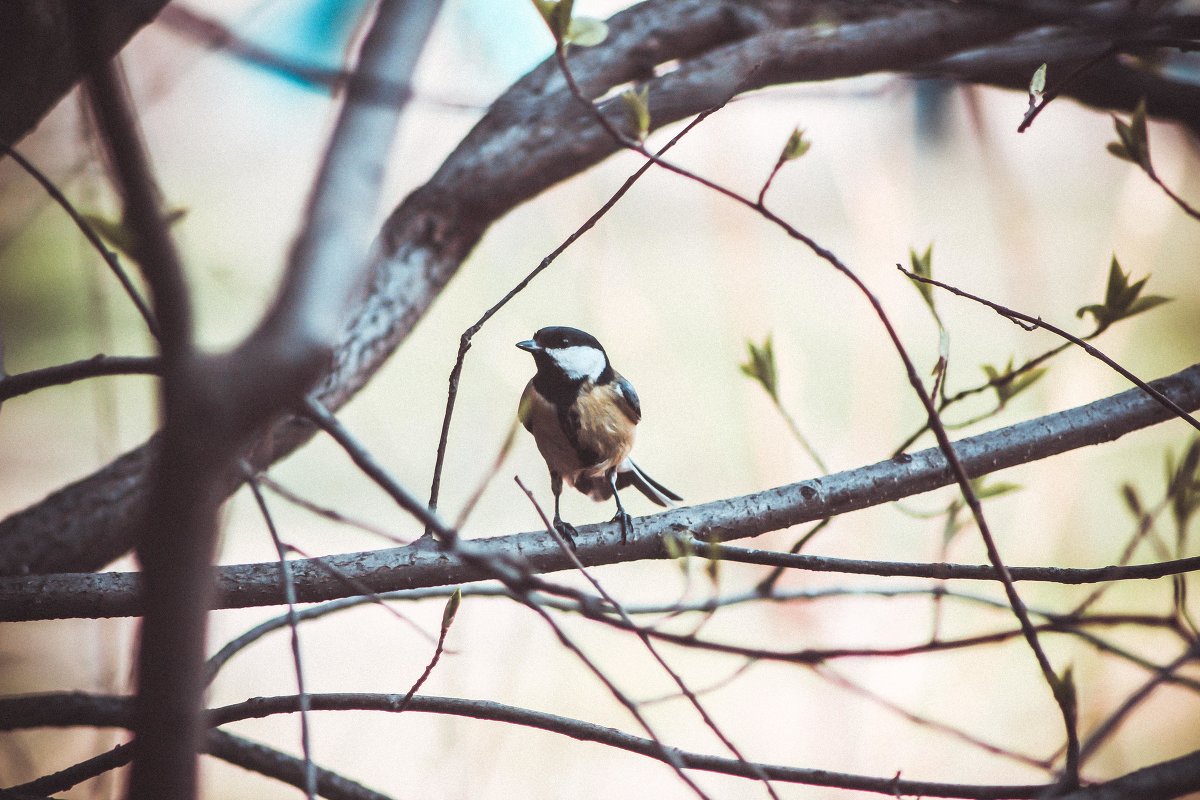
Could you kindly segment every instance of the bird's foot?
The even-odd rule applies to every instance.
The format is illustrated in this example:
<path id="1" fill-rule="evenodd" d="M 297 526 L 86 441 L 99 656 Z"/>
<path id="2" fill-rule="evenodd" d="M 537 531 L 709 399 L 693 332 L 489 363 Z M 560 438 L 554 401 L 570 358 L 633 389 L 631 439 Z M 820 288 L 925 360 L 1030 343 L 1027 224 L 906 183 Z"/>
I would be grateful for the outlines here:
<path id="1" fill-rule="evenodd" d="M 624 545 L 627 543 L 628 534 L 632 529 L 633 525 L 631 516 L 626 512 L 622 510 L 617 513 L 611 520 L 613 522 L 620 522 L 621 526 L 621 544 Z"/>
<path id="2" fill-rule="evenodd" d="M 576 527 L 564 521 L 560 518 L 556 518 L 553 523 L 556 530 L 569 545 L 572 550 L 577 550 L 574 538 L 577 533 Z"/>

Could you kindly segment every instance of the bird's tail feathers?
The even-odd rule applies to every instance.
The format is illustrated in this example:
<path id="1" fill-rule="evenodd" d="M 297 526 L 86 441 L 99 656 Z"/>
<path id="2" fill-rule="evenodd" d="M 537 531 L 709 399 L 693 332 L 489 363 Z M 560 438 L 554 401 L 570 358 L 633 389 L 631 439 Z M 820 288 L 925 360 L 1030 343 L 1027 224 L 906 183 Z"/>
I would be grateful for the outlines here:
<path id="1" fill-rule="evenodd" d="M 674 507 L 676 502 L 681 502 L 683 498 L 656 481 L 639 468 L 631 459 L 626 458 L 619 468 L 617 482 L 618 489 L 632 485 L 653 502 L 663 507 Z"/>

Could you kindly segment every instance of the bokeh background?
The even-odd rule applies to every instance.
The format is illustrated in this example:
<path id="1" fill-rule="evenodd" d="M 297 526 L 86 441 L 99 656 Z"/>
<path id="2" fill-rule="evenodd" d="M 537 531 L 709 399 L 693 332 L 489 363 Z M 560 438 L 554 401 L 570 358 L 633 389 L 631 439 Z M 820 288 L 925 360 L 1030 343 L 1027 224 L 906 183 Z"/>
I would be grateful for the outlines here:
<path id="1" fill-rule="evenodd" d="M 1113 128 L 1108 115 L 1060 100 L 1021 135 L 1024 94 L 876 77 L 763 91 L 731 102 L 677 146 L 673 159 L 745 193 L 756 194 L 793 126 L 805 128 L 813 149 L 776 179 L 771 207 L 841 256 L 876 291 L 924 370 L 937 360 L 937 330 L 923 302 L 894 266 L 933 242 L 935 276 L 1083 333 L 1074 310 L 1102 298 L 1110 256 L 1174 302 L 1111 329 L 1098 344 L 1140 376 L 1160 377 L 1198 360 L 1196 269 L 1200 230 L 1135 168 L 1104 152 Z M 489 472 L 533 365 L 513 344 L 545 324 L 569 324 L 594 332 L 643 399 L 637 459 L 691 503 L 736 495 L 819 475 L 761 389 L 739 373 L 747 341 L 773 336 L 784 403 L 833 472 L 885 459 L 923 418 L 879 321 L 849 282 L 759 218 L 678 177 L 652 170 L 609 215 L 485 327 L 467 358 L 440 505 L 452 517 Z M 167 201 L 188 212 L 175 229 L 187 262 L 203 343 L 220 350 L 246 334 L 271 297 L 337 105 L 321 87 L 206 47 L 162 22 L 140 33 L 124 56 Z M 315 714 L 313 752 L 319 762 L 396 797 L 688 797 L 690 792 L 659 762 L 515 726 L 425 715 Z M 805 669 L 734 658 L 668 648 L 668 655 L 720 723 L 751 759 L 870 774 L 963 782 L 1037 782 L 1044 774 L 918 725 Z M 592 213 L 639 163 L 622 154 L 517 209 L 495 225 L 399 352 L 340 416 L 402 482 L 424 493 L 430 476 L 458 335 Z M 151 353 L 142 323 L 94 253 L 29 177 L 0 162 L 0 327 L 9 374 L 103 353 Z M 1002 474 L 1023 488 L 987 503 L 988 517 L 1009 564 L 1098 565 L 1114 562 L 1135 527 L 1117 491 L 1128 480 L 1152 498 L 1162 494 L 1164 453 L 1187 445 L 1189 428 L 1176 422 Z M 551 52 L 550 36 L 525 0 L 448 0 L 428 45 L 392 156 L 380 216 L 428 177 L 504 88 Z M 1007 747 L 1041 758 L 1059 746 L 1061 723 L 1028 648 L 1015 642 L 961 653 L 838 662 L 837 669 L 884 698 Z M 141 442 L 155 429 L 153 380 L 123 376 L 43 391 L 7 402 L 0 414 L 0 513 L 13 513 Z M 639 732 L 635 723 L 532 613 L 508 601 L 467 598 L 425 693 L 509 702 Z M 921 643 L 931 632 L 929 600 L 857 597 L 721 611 L 703 629 L 710 638 L 781 648 Z M 0 691 L 6 694 L 71 689 L 128 692 L 135 624 L 116 619 L 0 625 Z M 365 607 L 306 625 L 301 634 L 310 691 L 405 692 L 431 656 L 429 641 L 378 608 Z M 202 10 L 252 41 L 308 64 L 338 67 L 366 3 L 322 0 L 210 0 Z M 916 562 L 938 558 L 944 521 L 914 516 L 944 508 L 954 494 L 947 490 L 837 519 L 808 552 Z M 271 472 L 285 486 L 409 538 L 421 532 L 328 441 L 317 439 Z M 112 216 L 115 209 L 79 99 L 71 95 L 21 147 L 85 211 Z M 1195 694 L 1161 688 L 1087 767 L 1097 779 L 1200 747 Z M 937 300 L 951 340 L 950 390 L 979 383 L 982 365 L 1019 361 L 1057 343 L 946 295 Z M 715 590 L 699 564 L 649 563 L 595 570 L 608 588 L 630 605 L 749 589 L 765 570 L 724 564 Z M 1092 400 L 1126 388 L 1121 378 L 1082 353 L 1065 352 L 1041 381 L 978 431 Z M 539 528 L 537 515 L 510 478 L 517 473 L 550 505 L 543 462 L 524 434 L 463 530 L 475 537 Z M 124 731 L 68 730 L 0 735 L 0 786 L 61 768 L 124 739 Z M 1075 666 L 1086 732 L 1147 675 L 1064 637 L 1043 637 L 1056 667 Z M 633 638 L 566 617 L 562 623 L 630 695 L 646 701 L 674 689 Z M 294 691 L 287 636 L 279 632 L 231 661 L 211 690 L 212 705 Z M 271 498 L 282 536 L 312 556 L 389 545 Z M 275 551 L 250 496 L 241 492 L 228 503 L 221 563 L 273 560 Z M 1173 127 L 1150 125 L 1159 175 L 1185 197 L 1200 198 L 1194 144 Z M 716 754 L 721 748 L 683 700 L 667 699 L 644 710 L 670 744 Z M 208 797 L 294 797 L 297 791 L 210 759 L 203 762 Z M 1105 609 L 1168 610 L 1171 587 L 1161 581 L 1113 588 Z M 945 602 L 947 634 L 1011 627 L 1008 614 Z M 233 725 L 230 729 L 298 753 L 298 719 L 285 717 Z M 212 648 L 280 609 L 214 613 Z M 1174 657 L 1166 638 L 1117 629 L 1111 637 L 1159 662 Z M 784 587 L 924 585 L 798 573 L 785 576 Z M 1029 604 L 1064 609 L 1087 591 L 1024 585 Z M 697 780 L 721 798 L 761 796 L 754 782 L 701 774 Z M 569 494 L 563 516 L 579 523 L 608 519 L 611 509 Z M 951 561 L 984 562 L 979 536 L 967 529 L 950 544 Z M 441 600 L 399 606 L 418 626 L 436 633 Z M 120 777 L 85 783 L 67 797 L 115 797 Z M 577 13 L 604 18 L 623 4 L 579 0 Z M 802 530 L 765 535 L 755 545 L 786 549 Z M 780 785 L 783 797 L 827 797 L 830 790 Z M 949 415 L 963 420 L 991 406 L 987 395 Z M 968 586 L 969 592 L 1000 598 L 996 586 Z M 634 496 L 635 516 L 653 510 Z"/>

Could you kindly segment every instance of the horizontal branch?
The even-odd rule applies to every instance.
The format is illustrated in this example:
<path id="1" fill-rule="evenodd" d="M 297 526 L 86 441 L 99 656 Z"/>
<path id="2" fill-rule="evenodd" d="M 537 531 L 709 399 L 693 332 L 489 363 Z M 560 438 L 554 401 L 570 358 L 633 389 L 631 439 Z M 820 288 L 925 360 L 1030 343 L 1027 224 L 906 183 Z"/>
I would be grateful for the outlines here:
<path id="1" fill-rule="evenodd" d="M 886 562 L 738 548 L 698 542 L 692 545 L 695 553 L 710 559 L 812 571 L 893 577 L 910 577 L 943 580 L 975 580 L 998 581 L 1000 577 L 992 565 L 975 565 L 935 562 Z M 1113 565 L 1091 568 L 1007 566 L 1013 581 L 1048 582 L 1069 585 L 1091 584 L 1115 581 L 1155 579 L 1200 570 L 1200 556 L 1140 565 Z"/>
<path id="2" fill-rule="evenodd" d="M 864 467 L 752 494 L 674 510 L 639 519 L 625 546 L 620 544 L 619 524 L 581 526 L 575 538 L 578 558 L 587 566 L 671 557 L 663 538 L 681 536 L 707 541 L 725 541 L 743 538 L 892 501 L 950 484 L 953 480 L 941 450 L 932 448 Z M 1114 440 L 1130 432 L 1174 417 L 1139 389 L 1133 389 L 1076 408 L 1040 417 L 959 441 L 954 448 L 969 473 L 975 477 L 1086 446 Z M 291 561 L 298 600 L 312 602 L 347 596 L 346 582 L 330 576 L 342 574 L 375 592 L 468 582 L 488 577 L 427 539 L 402 547 Z M 136 573 L 90 573 L 0 578 L 0 620 L 127 616 L 141 612 Z M 217 569 L 218 608 L 270 605 L 282 603 L 277 563 L 223 566 Z M 544 530 L 470 541 L 481 556 L 522 554 L 534 570 L 542 572 L 570 569 L 572 563 Z M 1195 365 L 1153 384 L 1187 411 L 1200 407 L 1200 365 Z M 1191 567 L 1189 562 L 1169 566 L 1107 567 L 1098 572 L 1057 571 L 1066 582 L 1114 579 L 1118 577 L 1157 577 Z M 947 566 L 946 570 L 979 579 L 987 579 L 986 567 Z M 853 572 L 853 563 L 839 563 L 838 570 Z M 1053 580 L 1054 570 L 1039 574 L 1046 580 Z"/>
<path id="3" fill-rule="evenodd" d="M 89 358 L 64 364 L 47 367 L 16 374 L 0 376 L 0 402 L 41 389 L 96 377 L 123 375 L 159 375 L 162 369 L 160 360 L 156 357 L 130 356 L 109 356 L 101 354 Z"/>
<path id="4" fill-rule="evenodd" d="M 400 694 L 346 694 L 312 694 L 312 709 L 324 711 L 371 711 L 433 713 L 515 724 L 601 744 L 663 761 L 661 746 L 651 740 L 589 722 L 490 701 L 416 695 L 406 704 Z M 760 771 L 773 781 L 856 790 L 893 796 L 906 795 L 960 798 L 1037 798 L 1053 786 L 1049 784 L 1019 785 L 974 785 L 909 780 L 896 777 L 875 777 L 818 769 L 747 762 L 670 748 L 671 753 L 687 768 L 757 780 Z M 0 730 L 72 726 L 127 727 L 131 718 L 129 698 L 75 693 L 46 694 L 0 699 Z M 1089 798 L 1145 797 L 1170 798 L 1200 789 L 1200 750 L 1178 758 L 1152 765 L 1106 783 L 1096 784 L 1070 796 L 1078 800 Z M 299 698 L 292 696 L 256 698 L 210 711 L 208 723 L 215 726 L 242 720 L 298 711 Z"/>
<path id="5" fill-rule="evenodd" d="M 521 725 L 621 749 L 665 762 L 661 746 L 652 740 L 581 720 L 490 701 L 430 696 L 413 696 L 405 706 L 403 694 L 356 694 L 311 694 L 312 708 L 319 711 L 372 711 L 434 713 Z M 686 768 L 757 779 L 759 769 L 772 780 L 881 793 L 966 798 L 1036 798 L 1048 785 L 968 785 L 906 780 L 889 777 L 876 777 L 781 765 L 761 764 L 667 748 Z M 99 727 L 126 727 L 130 720 L 127 698 L 76 693 L 56 693 L 0 699 L 0 730 L 15 730 L 33 727 L 93 725 Z M 221 725 L 242 720 L 297 712 L 300 698 L 294 696 L 260 697 L 210 711 L 209 725 Z"/>

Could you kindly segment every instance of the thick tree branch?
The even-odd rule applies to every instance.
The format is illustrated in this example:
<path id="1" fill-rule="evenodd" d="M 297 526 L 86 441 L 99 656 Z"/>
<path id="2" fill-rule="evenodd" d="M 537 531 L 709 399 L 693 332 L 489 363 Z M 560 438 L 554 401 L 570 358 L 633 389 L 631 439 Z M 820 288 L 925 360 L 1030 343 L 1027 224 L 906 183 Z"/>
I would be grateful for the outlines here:
<path id="1" fill-rule="evenodd" d="M 111 60 L 140 28 L 148 23 L 167 4 L 167 0 L 7 0 L 0 4 L 0 143 L 17 144 L 64 95 L 90 71 Z"/>
<path id="2" fill-rule="evenodd" d="M 881 504 L 953 483 L 941 450 L 933 448 L 868 466 L 753 494 L 674 510 L 643 518 L 625 546 L 619 544 L 619 526 L 610 523 L 580 527 L 576 540 L 579 560 L 589 566 L 670 556 L 662 538 L 669 536 L 728 541 Z M 968 472 L 974 477 L 1085 446 L 1114 440 L 1131 431 L 1174 418 L 1172 414 L 1137 388 L 1089 404 L 958 441 L 954 446 Z M 331 577 L 331 567 L 374 592 L 467 582 L 489 577 L 426 539 L 408 546 L 291 562 L 299 601 L 314 602 L 347 595 L 346 581 Z M 0 578 L 0 620 L 124 616 L 141 613 L 136 574 L 106 573 Z M 216 571 L 218 607 L 242 607 L 282 603 L 277 563 L 224 566 Z M 543 530 L 470 541 L 479 556 L 521 553 L 536 572 L 571 569 L 571 562 Z M 1200 408 L 1200 364 L 1152 383 L 1186 410 Z M 1088 576 L 1088 580 L 1107 580 L 1127 572 L 1132 577 L 1172 574 L 1191 567 L 1187 562 L 1173 567 L 1111 567 Z M 990 567 L 953 568 L 909 565 L 910 573 L 946 577 L 987 578 Z M 804 560 L 807 569 L 828 562 L 824 569 L 855 571 L 850 562 Z M 1045 568 L 1044 579 L 1072 582 L 1071 572 Z M 906 574 L 895 566 L 889 574 Z M 1148 568 L 1167 571 L 1147 574 Z"/>

